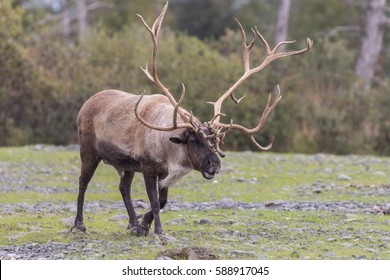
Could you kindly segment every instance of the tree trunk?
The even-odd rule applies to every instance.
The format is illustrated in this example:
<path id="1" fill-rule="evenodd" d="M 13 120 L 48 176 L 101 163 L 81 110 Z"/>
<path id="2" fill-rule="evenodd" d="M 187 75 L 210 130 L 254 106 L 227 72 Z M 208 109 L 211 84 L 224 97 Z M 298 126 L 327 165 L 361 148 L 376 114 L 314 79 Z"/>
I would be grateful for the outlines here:
<path id="1" fill-rule="evenodd" d="M 278 42 L 287 40 L 288 25 L 290 9 L 291 4 L 291 0 L 281 0 L 280 3 L 278 14 L 277 27 L 275 39 L 275 43 L 277 44 Z M 284 44 L 281 48 L 282 51 L 286 50 Z"/>
<path id="2" fill-rule="evenodd" d="M 87 15 L 87 11 L 86 0 L 75 0 L 76 4 L 76 13 L 78 25 L 78 29 L 79 33 L 78 32 L 79 40 L 82 39 L 88 26 Z"/>
<path id="3" fill-rule="evenodd" d="M 361 46 L 360 51 L 357 62 L 355 72 L 358 77 L 363 81 L 364 85 L 365 91 L 369 91 L 371 84 L 372 79 L 374 75 L 375 69 L 375 65 L 382 49 L 382 44 L 384 31 L 385 15 L 386 0 L 369 0 L 366 16 L 365 22 L 364 35 Z"/>
<path id="4" fill-rule="evenodd" d="M 61 24 L 65 42 L 69 45 L 71 42 L 71 26 L 70 28 L 71 20 L 71 16 L 70 11 L 67 7 L 63 10 L 62 15 L 62 20 Z"/>

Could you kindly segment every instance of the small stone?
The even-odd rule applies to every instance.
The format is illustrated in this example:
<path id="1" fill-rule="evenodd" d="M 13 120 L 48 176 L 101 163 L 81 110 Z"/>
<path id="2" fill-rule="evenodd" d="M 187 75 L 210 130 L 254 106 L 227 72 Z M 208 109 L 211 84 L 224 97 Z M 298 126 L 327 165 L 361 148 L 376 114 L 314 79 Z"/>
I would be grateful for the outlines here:
<path id="1" fill-rule="evenodd" d="M 230 209 L 234 207 L 235 203 L 233 200 L 234 199 L 228 198 L 224 198 L 226 199 L 222 199 L 219 203 L 219 206 L 224 209 Z"/>
<path id="2" fill-rule="evenodd" d="M 331 191 L 332 189 L 332 185 L 326 185 L 325 188 L 326 191 Z"/>
<path id="3" fill-rule="evenodd" d="M 317 189 L 313 189 L 313 193 L 318 194 L 319 194 L 323 191 L 319 188 L 315 188 Z"/>
<path id="4" fill-rule="evenodd" d="M 299 228 L 291 228 L 290 231 L 293 232 L 298 233 L 302 233 L 303 231 L 303 229 Z"/>
<path id="5" fill-rule="evenodd" d="M 262 254 L 258 254 L 258 260 L 266 260 L 267 259 L 265 255 Z"/>
<path id="6" fill-rule="evenodd" d="M 337 178 L 339 180 L 349 181 L 353 179 L 349 176 L 344 174 L 339 174 Z"/>
<path id="7" fill-rule="evenodd" d="M 347 248 L 349 248 L 353 246 L 353 244 L 349 243 L 342 243 L 341 245 Z"/>
<path id="8" fill-rule="evenodd" d="M 61 221 L 64 226 L 68 227 L 72 227 L 74 224 L 74 218 L 72 217 L 70 218 L 62 218 Z"/>
<path id="9" fill-rule="evenodd" d="M 344 240 L 350 240 L 354 237 L 353 236 L 347 235 L 345 236 L 343 236 L 339 239 Z"/>
<path id="10" fill-rule="evenodd" d="M 135 200 L 134 203 L 134 207 L 137 208 L 145 209 L 149 209 L 149 204 L 147 203 L 142 200 Z"/>
<path id="11" fill-rule="evenodd" d="M 210 224 L 208 225 L 212 224 L 212 223 L 211 219 L 207 218 L 203 218 L 197 221 L 199 222 L 197 223 L 202 224 Z"/>
<path id="12" fill-rule="evenodd" d="M 160 256 L 155 259 L 157 260 L 171 260 L 173 259 L 167 256 Z"/>
<path id="13" fill-rule="evenodd" d="M 334 252 L 327 252 L 324 256 L 325 258 L 329 258 L 336 257 L 336 253 Z"/>

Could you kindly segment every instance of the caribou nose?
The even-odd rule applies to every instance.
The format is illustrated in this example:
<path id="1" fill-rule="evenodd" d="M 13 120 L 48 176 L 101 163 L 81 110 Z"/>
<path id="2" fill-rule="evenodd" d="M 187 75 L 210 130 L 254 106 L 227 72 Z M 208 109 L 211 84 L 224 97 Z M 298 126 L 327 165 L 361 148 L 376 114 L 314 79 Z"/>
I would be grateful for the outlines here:
<path id="1" fill-rule="evenodd" d="M 210 154 L 204 162 L 203 168 L 202 169 L 202 173 L 203 177 L 209 180 L 213 178 L 220 171 L 221 163 L 219 159 L 215 154 Z"/>
<path id="2" fill-rule="evenodd" d="M 210 169 L 210 173 L 214 173 L 215 174 L 219 173 L 220 167 L 221 167 L 221 163 L 218 157 L 214 154 L 213 154 L 208 158 L 206 167 L 209 171 Z"/>

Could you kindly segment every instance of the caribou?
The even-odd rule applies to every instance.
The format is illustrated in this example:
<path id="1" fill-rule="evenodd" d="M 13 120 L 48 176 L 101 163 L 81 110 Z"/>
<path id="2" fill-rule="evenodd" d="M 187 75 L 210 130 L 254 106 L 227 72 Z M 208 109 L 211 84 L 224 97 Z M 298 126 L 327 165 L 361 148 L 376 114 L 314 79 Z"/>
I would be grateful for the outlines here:
<path id="1" fill-rule="evenodd" d="M 141 15 L 137 15 L 151 36 L 153 45 L 152 54 L 152 71 L 150 72 L 147 65 L 142 69 L 146 76 L 158 87 L 162 94 L 147 95 L 145 94 L 137 95 L 117 90 L 104 90 L 89 98 L 82 106 L 77 117 L 77 128 L 80 148 L 81 170 L 77 203 L 77 213 L 72 231 L 86 232 L 83 217 L 84 197 L 89 183 L 97 167 L 101 161 L 114 167 L 120 176 L 119 189 L 129 217 L 128 228 L 135 235 L 147 235 L 154 220 L 154 233 L 162 238 L 166 235 L 163 230 L 159 212 L 167 204 L 169 187 L 192 170 L 198 170 L 205 179 L 209 180 L 219 173 L 221 166 L 220 157 L 226 156 L 220 147 L 231 130 L 237 130 L 247 135 L 252 143 L 260 150 L 269 150 L 273 141 L 264 147 L 256 141 L 255 136 L 263 127 L 270 113 L 282 97 L 279 87 L 277 87 L 277 95 L 273 99 L 271 94 L 256 126 L 252 128 L 248 128 L 234 122 L 226 123 L 221 122 L 223 102 L 229 98 L 238 104 L 243 98 L 236 98 L 234 92 L 247 78 L 261 71 L 276 59 L 306 53 L 312 46 L 312 41 L 307 37 L 307 46 L 301 50 L 282 52 L 278 48 L 295 41 L 282 41 L 272 49 L 256 27 L 251 30 L 253 34 L 251 41 L 247 44 L 246 34 L 240 22 L 236 19 L 242 38 L 242 54 L 244 73 L 216 102 L 206 102 L 213 106 L 214 112 L 213 117 L 208 122 L 202 122 L 190 112 L 181 107 L 185 92 L 185 87 L 183 83 L 181 95 L 177 102 L 167 87 L 158 79 L 157 59 L 158 41 L 162 23 L 168 7 L 167 2 L 153 25 L 149 26 Z M 137 216 L 131 197 L 131 186 L 135 172 L 142 173 L 151 210 L 143 215 Z M 257 36 L 265 48 L 265 58 L 258 66 L 251 68 L 249 56 L 251 48 L 255 45 Z"/>

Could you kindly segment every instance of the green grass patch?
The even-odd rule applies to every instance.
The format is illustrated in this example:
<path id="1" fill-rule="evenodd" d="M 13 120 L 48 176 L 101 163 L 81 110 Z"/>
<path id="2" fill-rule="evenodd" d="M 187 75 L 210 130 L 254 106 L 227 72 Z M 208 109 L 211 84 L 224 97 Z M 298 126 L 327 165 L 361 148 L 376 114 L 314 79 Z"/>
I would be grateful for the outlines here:
<path id="1" fill-rule="evenodd" d="M 0 206 L 5 210 L 9 204 L 16 207 L 12 214 L 4 210 L 0 213 L 0 253 L 5 248 L 21 246 L 26 254 L 35 246 L 52 247 L 54 257 L 66 259 L 152 259 L 165 249 L 193 246 L 209 247 L 220 259 L 390 259 L 389 240 L 389 217 L 373 214 L 349 214 L 320 211 L 227 210 L 189 211 L 163 211 L 161 215 L 165 231 L 176 238 L 175 242 L 163 246 L 153 235 L 142 237 L 131 236 L 126 230 L 127 220 L 110 220 L 114 216 L 126 213 L 124 205 L 122 210 L 100 210 L 95 213 L 85 212 L 85 224 L 88 229 L 88 234 L 74 234 L 69 232 L 70 226 L 66 221 L 73 221 L 75 214 L 69 207 L 63 211 L 44 209 L 38 214 L 27 212 L 25 205 L 33 206 L 45 202 L 54 204 L 65 203 L 76 205 L 80 161 L 77 151 L 38 150 L 31 147 L 16 148 L 0 148 Z M 367 156 L 350 156 L 255 153 L 246 152 L 242 153 L 228 153 L 222 164 L 222 172 L 211 181 L 204 180 L 198 172 L 192 172 L 178 183 L 170 188 L 170 200 L 181 202 L 197 202 L 218 201 L 224 198 L 231 198 L 235 201 L 248 202 L 260 202 L 280 200 L 289 201 L 354 201 L 374 204 L 389 203 L 390 158 Z M 97 202 L 102 201 L 123 202 L 118 189 L 119 177 L 115 169 L 102 163 L 98 168 L 86 194 L 86 202 Z M 133 182 L 132 192 L 133 198 L 147 201 L 142 176 L 138 173 Z M 339 175 L 348 176 L 348 180 L 341 180 Z M 205 223 L 198 223 L 202 219 L 210 219 Z"/>

